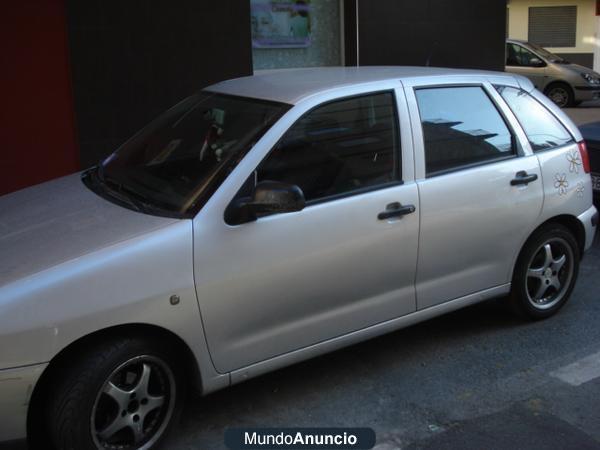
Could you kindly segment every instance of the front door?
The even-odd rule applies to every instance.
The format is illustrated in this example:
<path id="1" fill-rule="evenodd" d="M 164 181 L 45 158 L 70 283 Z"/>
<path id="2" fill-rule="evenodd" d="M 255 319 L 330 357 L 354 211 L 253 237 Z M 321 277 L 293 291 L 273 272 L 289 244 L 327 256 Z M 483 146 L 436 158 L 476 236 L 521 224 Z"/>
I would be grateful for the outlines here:
<path id="1" fill-rule="evenodd" d="M 500 100 L 490 85 L 415 87 L 414 94 L 419 116 L 414 120 L 422 125 L 424 156 L 424 177 L 418 181 L 421 206 L 421 221 L 416 289 L 419 310 L 447 301 L 510 283 L 513 260 L 540 213 L 543 199 L 541 173 L 537 158 L 518 147 L 515 133 L 492 99 Z"/>
<path id="2" fill-rule="evenodd" d="M 536 88 L 543 91 L 548 82 L 547 71 L 547 66 L 544 61 L 528 49 L 520 45 L 513 43 L 507 43 L 506 48 L 507 55 L 506 66 L 506 71 L 512 73 L 524 76 L 530 79 Z"/>
<path id="3" fill-rule="evenodd" d="M 255 221 L 238 225 L 227 224 L 223 218 L 224 204 L 218 220 L 195 220 L 195 273 L 198 297 L 211 357 L 218 371 L 224 373 L 416 311 L 414 286 L 419 222 L 418 209 L 406 215 L 392 214 L 399 205 L 418 205 L 417 187 L 414 181 L 402 179 L 399 127 L 395 92 L 387 91 L 328 102 L 309 111 L 288 130 L 248 179 L 251 184 L 265 180 L 295 184 L 303 190 L 308 205 L 301 211 L 262 217 Z"/>

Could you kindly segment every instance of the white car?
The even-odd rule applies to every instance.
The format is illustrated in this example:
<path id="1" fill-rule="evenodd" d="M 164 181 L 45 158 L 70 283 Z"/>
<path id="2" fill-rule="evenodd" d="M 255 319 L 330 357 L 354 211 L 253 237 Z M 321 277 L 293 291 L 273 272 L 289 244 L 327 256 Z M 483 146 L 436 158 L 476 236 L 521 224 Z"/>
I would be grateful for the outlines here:
<path id="1" fill-rule="evenodd" d="M 304 69 L 269 72 L 212 85 L 172 108 L 93 169 L 0 197 L 0 441 L 26 439 L 60 449 L 149 449 L 159 444 L 171 427 L 189 388 L 205 394 L 279 368 L 500 295 L 527 319 L 543 319 L 557 312 L 569 298 L 577 277 L 580 257 L 591 246 L 598 219 L 593 203 L 588 157 L 579 131 L 566 116 L 523 77 L 503 73 L 411 67 L 368 67 Z"/>

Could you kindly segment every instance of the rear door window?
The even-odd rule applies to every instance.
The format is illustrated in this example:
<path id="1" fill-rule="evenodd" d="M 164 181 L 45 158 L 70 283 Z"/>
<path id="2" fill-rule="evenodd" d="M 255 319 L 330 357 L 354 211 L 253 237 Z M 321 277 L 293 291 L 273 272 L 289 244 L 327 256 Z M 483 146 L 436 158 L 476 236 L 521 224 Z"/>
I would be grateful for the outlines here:
<path id="1" fill-rule="evenodd" d="M 506 86 L 496 86 L 496 88 L 513 112 L 524 130 L 532 147 L 533 151 L 539 151 L 556 148 L 574 142 L 573 138 L 567 130 L 553 114 L 534 98 L 523 90 Z"/>
<path id="2" fill-rule="evenodd" d="M 416 90 L 416 94 L 423 131 L 425 151 L 426 173 L 430 176 L 475 165 L 516 156 L 511 132 L 493 103 L 481 86 L 462 86 L 457 87 L 421 88 Z"/>

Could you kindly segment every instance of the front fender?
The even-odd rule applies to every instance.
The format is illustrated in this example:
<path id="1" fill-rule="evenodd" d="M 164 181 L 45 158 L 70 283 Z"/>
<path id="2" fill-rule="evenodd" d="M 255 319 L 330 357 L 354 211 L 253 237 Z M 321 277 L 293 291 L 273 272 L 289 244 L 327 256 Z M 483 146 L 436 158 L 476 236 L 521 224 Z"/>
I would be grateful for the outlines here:
<path id="1" fill-rule="evenodd" d="M 194 287 L 192 244 L 192 221 L 182 220 L 141 236 L 121 242 L 56 266 L 0 288 L 0 368 L 9 368 L 48 362 L 65 347 L 84 336 L 106 328 L 132 323 L 156 325 L 175 333 L 189 346 L 196 358 L 203 378 L 212 379 L 216 374 L 209 359 Z M 169 298 L 173 295 L 179 296 L 179 303 L 172 305 Z"/>

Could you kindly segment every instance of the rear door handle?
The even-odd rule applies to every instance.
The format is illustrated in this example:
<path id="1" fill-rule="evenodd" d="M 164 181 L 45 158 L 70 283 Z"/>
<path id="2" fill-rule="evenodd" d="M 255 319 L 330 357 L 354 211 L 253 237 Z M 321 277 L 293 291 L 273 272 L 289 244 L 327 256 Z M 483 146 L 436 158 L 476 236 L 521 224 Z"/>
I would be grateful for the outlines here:
<path id="1" fill-rule="evenodd" d="M 520 185 L 527 185 L 527 184 L 537 180 L 539 175 L 535 174 L 529 174 L 525 171 L 520 171 L 516 173 L 516 177 L 515 178 L 511 180 L 510 184 L 513 186 Z"/>
<path id="2" fill-rule="evenodd" d="M 384 220 L 395 217 L 400 217 L 409 214 L 414 213 L 416 209 L 414 205 L 402 205 L 398 202 L 394 202 L 387 205 L 385 211 L 381 212 L 377 216 L 379 220 Z"/>

